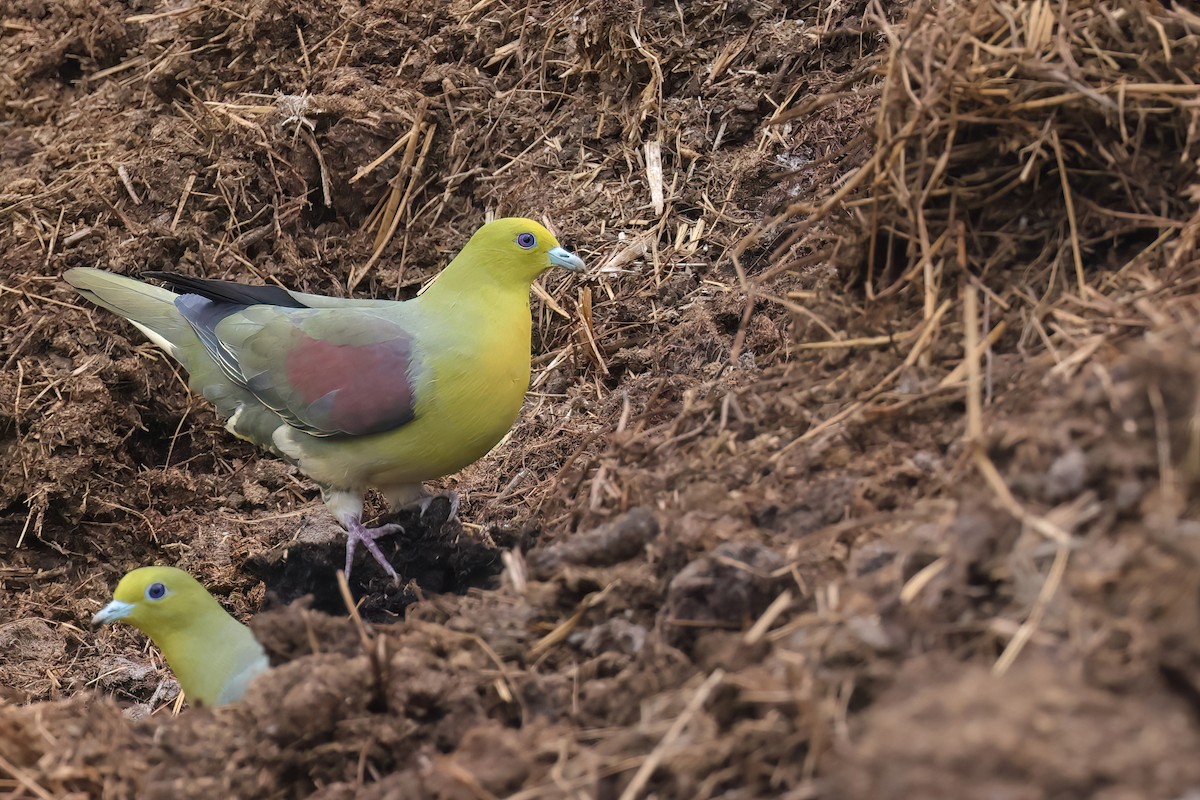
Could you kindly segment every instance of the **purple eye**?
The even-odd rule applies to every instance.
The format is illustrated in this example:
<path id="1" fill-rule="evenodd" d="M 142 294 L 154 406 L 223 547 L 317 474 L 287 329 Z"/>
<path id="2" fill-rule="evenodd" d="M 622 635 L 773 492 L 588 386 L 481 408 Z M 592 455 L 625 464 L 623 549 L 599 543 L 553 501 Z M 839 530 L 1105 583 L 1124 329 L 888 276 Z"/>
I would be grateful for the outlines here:
<path id="1" fill-rule="evenodd" d="M 525 232 L 518 235 L 516 239 L 518 245 L 524 249 L 531 249 L 536 246 L 537 242 L 536 237 L 531 233 Z"/>
<path id="2" fill-rule="evenodd" d="M 162 583 L 153 583 L 145 590 L 146 597 L 151 600 L 160 600 L 166 595 L 166 586 Z"/>

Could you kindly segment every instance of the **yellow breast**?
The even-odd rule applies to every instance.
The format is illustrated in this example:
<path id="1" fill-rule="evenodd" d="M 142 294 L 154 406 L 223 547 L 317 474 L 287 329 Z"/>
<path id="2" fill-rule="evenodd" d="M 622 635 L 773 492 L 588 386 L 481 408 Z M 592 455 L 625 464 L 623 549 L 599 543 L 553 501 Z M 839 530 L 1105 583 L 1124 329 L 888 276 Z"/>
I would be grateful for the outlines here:
<path id="1" fill-rule="evenodd" d="M 420 320 L 420 367 L 415 379 L 415 415 L 412 421 L 392 431 L 366 437 L 317 439 L 301 433 L 289 434 L 303 452 L 299 467 L 316 481 L 340 487 L 371 486 L 383 487 L 420 482 L 452 474 L 482 457 L 506 435 L 520 411 L 529 384 L 531 320 L 527 290 L 521 294 L 496 292 L 470 298 L 469 302 L 435 310 L 440 317 Z"/>

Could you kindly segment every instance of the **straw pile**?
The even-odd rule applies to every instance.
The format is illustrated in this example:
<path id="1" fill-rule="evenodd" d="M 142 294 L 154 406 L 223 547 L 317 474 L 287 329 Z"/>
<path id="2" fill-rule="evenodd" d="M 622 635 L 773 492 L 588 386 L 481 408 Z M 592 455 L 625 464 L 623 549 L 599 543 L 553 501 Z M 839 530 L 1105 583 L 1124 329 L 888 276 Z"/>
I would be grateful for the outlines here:
<path id="1" fill-rule="evenodd" d="M 791 205 L 774 219 L 787 233 L 775 254 L 785 265 L 802 258 L 821 237 L 812 228 L 833 217 L 856 249 L 851 260 L 868 296 L 919 292 L 929 315 L 944 292 L 953 293 L 964 269 L 997 292 L 1015 293 L 1034 305 L 1068 291 L 1083 294 L 1106 276 L 1138 263 L 1165 267 L 1168 281 L 1195 267 L 1200 193 L 1200 108 L 1196 78 L 1200 64 L 1200 17 L 1183 7 L 1170 9 L 1149 2 L 1034 2 L 918 3 L 902 26 L 891 25 L 875 2 L 867 15 L 889 41 L 876 66 L 882 78 L 868 90 L 879 95 L 865 140 L 846 143 L 845 152 L 860 154 L 857 168 L 836 178 L 822 198 Z M 827 95 L 775 116 L 776 124 L 804 117 L 833 99 Z"/>

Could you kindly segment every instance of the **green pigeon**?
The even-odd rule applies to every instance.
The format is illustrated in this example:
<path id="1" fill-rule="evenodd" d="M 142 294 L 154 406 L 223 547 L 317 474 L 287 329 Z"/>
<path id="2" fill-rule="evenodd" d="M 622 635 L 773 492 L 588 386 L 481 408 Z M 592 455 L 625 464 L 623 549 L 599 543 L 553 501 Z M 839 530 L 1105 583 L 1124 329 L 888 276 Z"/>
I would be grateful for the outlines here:
<path id="1" fill-rule="evenodd" d="M 512 428 L 529 385 L 531 354 L 530 288 L 534 280 L 551 266 L 582 272 L 584 261 L 561 246 L 549 230 L 529 218 L 502 218 L 484 225 L 421 295 L 406 301 L 334 298 L 291 291 L 275 286 L 252 286 L 167 273 L 146 273 L 175 291 L 92 268 L 72 268 L 63 276 L 82 296 L 128 320 L 187 369 L 190 387 L 215 405 L 231 433 L 295 464 L 321 487 L 325 503 L 348 534 L 345 572 L 350 575 L 356 545 L 362 544 L 395 580 L 399 577 L 375 541 L 401 528 L 395 524 L 369 528 L 362 523 L 363 499 L 368 486 L 380 489 L 393 509 L 427 500 L 421 482 L 453 474 L 484 456 Z"/>

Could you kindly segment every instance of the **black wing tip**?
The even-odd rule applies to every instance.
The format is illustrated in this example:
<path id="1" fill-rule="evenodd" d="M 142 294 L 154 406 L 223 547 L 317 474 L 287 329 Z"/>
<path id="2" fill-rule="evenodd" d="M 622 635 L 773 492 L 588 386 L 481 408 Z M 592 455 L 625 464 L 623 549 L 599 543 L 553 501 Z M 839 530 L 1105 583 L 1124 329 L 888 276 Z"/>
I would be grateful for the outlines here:
<path id="1" fill-rule="evenodd" d="M 138 277 L 154 279 L 165 283 L 174 291 L 187 294 L 195 294 L 215 302 L 241 306 L 268 305 L 291 308 L 308 308 L 282 287 L 271 285 L 248 285 L 229 281 L 199 278 L 168 271 L 143 271 Z"/>

